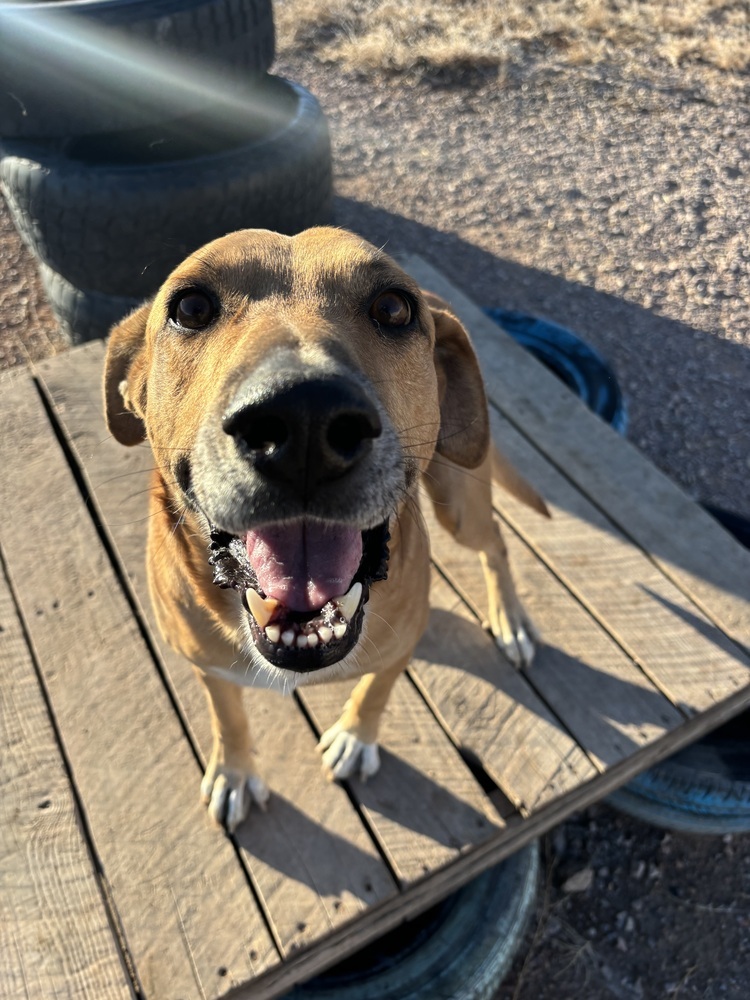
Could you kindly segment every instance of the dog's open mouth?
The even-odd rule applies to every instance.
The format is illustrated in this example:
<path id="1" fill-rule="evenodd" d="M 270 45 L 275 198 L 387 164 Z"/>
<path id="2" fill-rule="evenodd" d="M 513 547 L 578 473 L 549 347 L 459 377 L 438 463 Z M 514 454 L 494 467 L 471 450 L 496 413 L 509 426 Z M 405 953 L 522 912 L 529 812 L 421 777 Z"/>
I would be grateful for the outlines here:
<path id="1" fill-rule="evenodd" d="M 388 521 L 365 532 L 345 524 L 302 518 L 292 521 L 269 524 L 240 537 L 212 528 L 209 561 L 214 568 L 214 583 L 221 587 L 235 589 L 241 596 L 252 640 L 262 656 L 274 666 L 299 672 L 311 672 L 340 661 L 356 644 L 360 636 L 371 583 L 386 579 L 388 559 Z"/>

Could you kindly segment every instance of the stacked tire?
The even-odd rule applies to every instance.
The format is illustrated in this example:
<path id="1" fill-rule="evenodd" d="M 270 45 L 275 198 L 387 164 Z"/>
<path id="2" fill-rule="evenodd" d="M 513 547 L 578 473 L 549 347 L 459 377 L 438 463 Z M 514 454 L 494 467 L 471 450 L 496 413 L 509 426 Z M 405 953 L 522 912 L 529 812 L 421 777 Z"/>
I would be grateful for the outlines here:
<path id="1" fill-rule="evenodd" d="M 328 130 L 318 102 L 302 86 L 268 74 L 274 54 L 272 0 L 54 0 L 0 6 L 0 185 L 19 233 L 38 261 L 43 284 L 59 323 L 74 342 L 105 335 L 112 324 L 156 289 L 172 269 L 191 251 L 226 232 L 243 228 L 266 228 L 289 234 L 331 221 L 332 175 Z"/>

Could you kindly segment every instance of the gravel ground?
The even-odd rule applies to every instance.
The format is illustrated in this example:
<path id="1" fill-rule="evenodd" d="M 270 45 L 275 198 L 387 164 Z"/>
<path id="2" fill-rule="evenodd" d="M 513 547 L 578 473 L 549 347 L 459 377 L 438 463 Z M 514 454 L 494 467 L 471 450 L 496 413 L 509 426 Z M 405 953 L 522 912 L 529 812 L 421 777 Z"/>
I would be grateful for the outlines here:
<path id="1" fill-rule="evenodd" d="M 610 360 L 628 397 L 631 439 L 694 496 L 750 516 L 746 482 L 750 465 L 750 317 L 748 313 L 748 106 L 746 89 L 701 66 L 678 74 L 663 66 L 638 77 L 602 67 L 548 71 L 536 64 L 509 73 L 502 82 L 482 77 L 427 82 L 402 78 L 361 79 L 303 56 L 285 55 L 275 70 L 305 84 L 318 95 L 331 122 L 337 178 L 336 221 L 393 250 L 418 251 L 446 272 L 480 303 L 520 309 L 548 317 L 579 332 Z M 602 998 L 745 1000 L 750 996 L 750 836 L 693 838 L 656 830 L 600 806 L 569 820 L 545 841 L 546 878 L 528 949 L 520 956 L 497 1000 L 598 1000 Z M 0 368 L 64 350 L 27 254 L 0 209 Z"/>

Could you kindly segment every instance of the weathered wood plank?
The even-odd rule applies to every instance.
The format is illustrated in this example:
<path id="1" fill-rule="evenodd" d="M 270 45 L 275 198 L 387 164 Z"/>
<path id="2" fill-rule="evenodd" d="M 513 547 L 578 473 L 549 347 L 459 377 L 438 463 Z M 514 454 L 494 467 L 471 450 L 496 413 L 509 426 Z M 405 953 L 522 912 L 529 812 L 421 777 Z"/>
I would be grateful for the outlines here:
<path id="1" fill-rule="evenodd" d="M 242 849 L 243 862 L 261 897 L 283 955 L 305 947 L 376 902 L 396 893 L 396 885 L 343 788 L 324 780 L 315 748 L 315 737 L 295 701 L 267 691 L 252 690 L 245 697 L 262 771 L 275 796 L 265 814 L 255 810 L 234 837 Z M 145 577 L 145 561 L 148 473 L 154 462 L 149 447 L 124 448 L 107 435 L 101 407 L 102 343 L 97 342 L 41 365 L 39 372 L 84 471 L 93 496 L 125 570 L 204 763 L 212 749 L 209 721 L 203 695 L 186 660 L 174 652 L 161 638 L 153 614 Z"/>
<path id="2" fill-rule="evenodd" d="M 519 596 L 542 638 L 532 668 L 524 673 L 527 682 L 538 692 L 597 765 L 602 770 L 681 724 L 684 718 L 646 676 L 523 542 L 507 526 L 504 535 Z M 481 621 L 487 618 L 486 587 L 477 554 L 456 545 L 436 520 L 428 500 L 422 506 L 430 532 L 433 556 L 444 575 L 458 588 Z"/>
<path id="3" fill-rule="evenodd" d="M 9 572 L 49 694 L 74 777 L 87 810 L 87 820 L 143 990 L 164 1000 L 222 994 L 277 962 L 278 955 L 230 843 L 208 828 L 194 788 L 200 772 L 90 519 L 32 381 L 24 373 L 2 388 L 6 431 L 0 439 L 0 501 L 3 511 L 0 534 Z"/>
<path id="4" fill-rule="evenodd" d="M 468 768 L 411 684 L 404 676 L 397 681 L 388 703 L 381 727 L 381 769 L 371 782 L 351 781 L 352 791 L 402 885 L 406 886 L 423 877 L 496 834 L 503 824 Z M 320 733 L 335 722 L 354 684 L 350 681 L 302 689 L 300 693 Z"/>
<path id="5" fill-rule="evenodd" d="M 529 685 L 523 675 L 511 667 L 456 594 L 437 573 L 433 573 L 431 592 L 432 611 L 429 627 L 418 648 L 410 671 L 420 689 L 457 744 L 471 750 L 504 793 L 525 816 L 594 777 L 597 770 L 572 737 Z"/>
<path id="6" fill-rule="evenodd" d="M 469 329 L 481 361 L 489 394 L 496 405 L 552 462 L 601 508 L 616 525 L 654 558 L 666 574 L 701 607 L 707 616 L 737 641 L 750 648 L 750 553 L 628 442 L 587 409 L 583 403 L 501 329 L 443 275 L 421 258 L 411 255 L 404 265 L 421 284 L 446 298 Z"/>
<path id="7" fill-rule="evenodd" d="M 3 569 L 0 565 L 0 743 L 2 762 L 0 779 L 0 991 L 5 996 L 37 998 L 76 998 L 92 1000 L 125 1000 L 134 996 L 110 922 L 92 859 L 78 823 L 75 802 L 44 699 Z"/>
<path id="8" fill-rule="evenodd" d="M 595 506 L 535 449 L 494 409 L 491 416 L 493 436 L 502 452 L 519 467 L 552 507 L 552 520 L 539 517 L 500 488 L 493 491 L 493 501 L 504 516 L 660 688 L 677 705 L 688 714 L 700 711 L 731 695 L 750 682 L 750 660 L 671 582 L 651 559 L 627 539 Z"/>

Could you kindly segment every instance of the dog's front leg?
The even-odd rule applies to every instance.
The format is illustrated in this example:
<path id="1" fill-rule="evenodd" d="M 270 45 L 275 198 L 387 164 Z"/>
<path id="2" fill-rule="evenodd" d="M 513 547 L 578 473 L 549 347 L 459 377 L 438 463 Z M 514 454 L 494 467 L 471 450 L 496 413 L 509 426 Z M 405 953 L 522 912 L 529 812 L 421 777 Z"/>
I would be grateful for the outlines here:
<path id="1" fill-rule="evenodd" d="M 209 707 L 213 739 L 213 747 L 201 786 L 201 793 L 211 818 L 231 833 L 247 815 L 253 800 L 264 810 L 270 794 L 268 787 L 258 772 L 255 761 L 255 751 L 242 701 L 242 688 L 195 667 L 195 672 L 205 691 Z"/>
<path id="2" fill-rule="evenodd" d="M 322 752 L 323 768 L 330 780 L 343 780 L 357 774 L 364 781 L 378 771 L 380 765 L 377 738 L 380 721 L 395 681 L 407 666 L 411 655 L 402 658 L 385 670 L 363 676 L 353 690 L 338 721 L 321 736 L 318 747 Z"/>
<path id="3" fill-rule="evenodd" d="M 491 485 L 491 456 L 489 452 L 483 463 L 469 474 L 464 470 L 444 459 L 432 461 L 422 482 L 432 501 L 437 520 L 452 536 L 457 543 L 478 553 L 484 573 L 488 599 L 489 624 L 498 646 L 517 669 L 530 665 L 534 656 L 536 633 L 518 598 L 511 574 L 507 551 L 497 518 L 493 515 Z"/>

